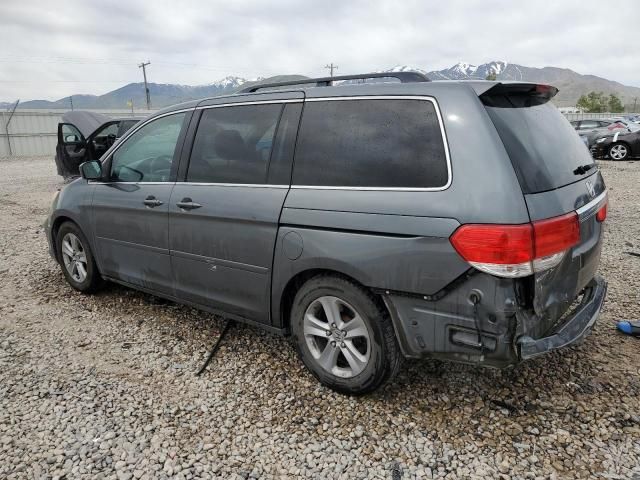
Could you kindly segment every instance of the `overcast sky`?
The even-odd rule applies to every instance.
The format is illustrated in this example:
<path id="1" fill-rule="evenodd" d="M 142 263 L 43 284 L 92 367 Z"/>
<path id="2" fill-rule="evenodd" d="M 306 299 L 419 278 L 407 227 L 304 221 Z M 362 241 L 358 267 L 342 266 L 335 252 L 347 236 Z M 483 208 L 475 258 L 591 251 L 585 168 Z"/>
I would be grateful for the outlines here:
<path id="1" fill-rule="evenodd" d="M 405 64 L 429 70 L 446 68 L 460 61 L 478 64 L 497 59 L 533 67 L 556 66 L 613 79 L 628 85 L 640 86 L 640 38 L 638 34 L 640 0 L 554 0 L 529 2 L 506 0 L 452 0 L 380 1 L 282 0 L 170 1 L 2 0 L 0 6 L 0 100 L 58 99 L 71 94 L 102 94 L 128 83 L 143 80 L 137 64 L 150 59 L 149 80 L 157 83 L 206 84 L 231 74 L 251 78 L 294 73 L 320 77 L 328 73 L 322 66 L 332 61 L 339 66 L 338 74 L 374 71 Z"/>

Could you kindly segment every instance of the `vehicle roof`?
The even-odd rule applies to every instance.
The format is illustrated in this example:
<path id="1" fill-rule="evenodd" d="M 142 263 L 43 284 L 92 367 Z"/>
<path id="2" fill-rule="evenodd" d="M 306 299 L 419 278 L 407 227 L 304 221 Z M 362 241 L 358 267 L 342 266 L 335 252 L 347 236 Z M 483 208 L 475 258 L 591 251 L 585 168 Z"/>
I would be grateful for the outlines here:
<path id="1" fill-rule="evenodd" d="M 111 120 L 114 121 L 136 121 L 136 122 L 140 121 L 145 118 L 144 116 L 140 116 L 138 117 L 112 117 Z"/>
<path id="2" fill-rule="evenodd" d="M 394 82 L 347 83 L 331 86 L 316 86 L 312 84 L 302 84 L 280 89 L 270 89 L 266 87 L 256 92 L 246 93 L 237 93 L 200 99 L 169 106 L 155 113 L 154 116 L 181 110 L 187 110 L 203 104 L 221 103 L 226 101 L 232 103 L 260 98 L 276 99 L 281 96 L 285 98 L 291 98 L 292 94 L 304 94 L 305 98 L 353 96 L 390 95 L 422 95 L 427 96 L 434 95 L 439 92 L 464 89 L 473 89 L 478 96 L 497 85 L 539 85 L 534 82 L 502 81 L 472 80 L 441 80 L 425 82 L 410 82 L 406 83 Z"/>

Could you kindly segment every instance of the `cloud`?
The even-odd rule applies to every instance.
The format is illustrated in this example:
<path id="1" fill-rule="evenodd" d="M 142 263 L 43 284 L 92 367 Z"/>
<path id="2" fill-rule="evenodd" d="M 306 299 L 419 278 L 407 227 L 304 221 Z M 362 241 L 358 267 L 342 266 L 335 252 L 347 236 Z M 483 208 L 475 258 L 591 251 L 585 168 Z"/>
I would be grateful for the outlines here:
<path id="1" fill-rule="evenodd" d="M 140 81 L 142 76 L 137 63 L 150 59 L 149 80 L 159 83 L 206 84 L 230 74 L 250 77 L 298 73 L 313 76 L 325 75 L 324 65 L 330 61 L 339 65 L 338 73 L 367 72 L 406 63 L 428 70 L 444 68 L 460 61 L 479 63 L 497 59 L 530 66 L 560 66 L 640 86 L 640 63 L 636 33 L 628 26 L 613 32 L 610 13 L 603 15 L 600 0 L 540 1 L 527 4 L 508 0 L 386 1 L 371 0 L 306 2 L 290 0 L 250 1 L 104 1 L 61 0 L 54 3 L 42 0 L 23 0 L 0 5 L 0 98 L 4 100 L 42 98 L 51 100 L 78 93 L 104 93 L 127 83 Z M 614 12 L 624 12 L 623 20 L 639 16 L 640 3 L 635 0 L 617 0 Z"/>

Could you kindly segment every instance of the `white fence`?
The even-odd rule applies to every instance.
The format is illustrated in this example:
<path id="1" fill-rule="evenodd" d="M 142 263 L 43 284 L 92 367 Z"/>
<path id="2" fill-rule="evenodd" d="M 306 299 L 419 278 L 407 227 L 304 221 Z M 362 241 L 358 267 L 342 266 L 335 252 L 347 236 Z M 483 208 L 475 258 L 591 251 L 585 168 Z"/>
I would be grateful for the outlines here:
<path id="1" fill-rule="evenodd" d="M 571 121 L 575 120 L 594 119 L 606 119 L 614 117 L 620 117 L 632 115 L 640 115 L 637 113 L 573 113 L 563 112 L 567 119 Z"/>
<path id="2" fill-rule="evenodd" d="M 64 110 L 55 111 L 31 110 L 22 110 L 18 109 L 11 118 L 11 112 L 0 112 L 0 157 L 15 156 L 22 156 L 55 155 L 55 149 L 57 142 L 57 125 L 61 121 Z M 109 116 L 126 117 L 132 115 L 130 110 L 94 110 Z M 145 111 L 135 111 L 135 116 L 147 115 L 153 112 Z"/>

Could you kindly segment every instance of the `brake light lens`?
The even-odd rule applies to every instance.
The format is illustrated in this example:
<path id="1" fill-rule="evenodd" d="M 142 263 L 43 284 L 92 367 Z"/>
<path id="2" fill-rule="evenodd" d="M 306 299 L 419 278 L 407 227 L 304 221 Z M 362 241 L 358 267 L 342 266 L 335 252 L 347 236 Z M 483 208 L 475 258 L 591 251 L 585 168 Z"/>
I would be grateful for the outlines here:
<path id="1" fill-rule="evenodd" d="M 576 212 L 572 212 L 566 215 L 538 221 L 532 223 L 534 232 L 535 242 L 535 258 L 539 258 L 543 257 L 566 250 L 577 244 L 580 239 L 580 229 L 578 216 Z"/>
<path id="2" fill-rule="evenodd" d="M 597 221 L 602 223 L 606 220 L 607 214 L 607 208 L 608 204 L 606 203 L 597 211 L 596 216 Z"/>
<path id="3" fill-rule="evenodd" d="M 578 215 L 574 212 L 565 215 L 521 225 L 481 224 L 469 224 L 459 227 L 449 239 L 458 253 L 475 268 L 497 276 L 512 278 L 530 275 L 537 271 L 542 271 L 553 267 L 560 263 L 567 250 L 577 244 L 580 239 L 580 231 Z"/>

